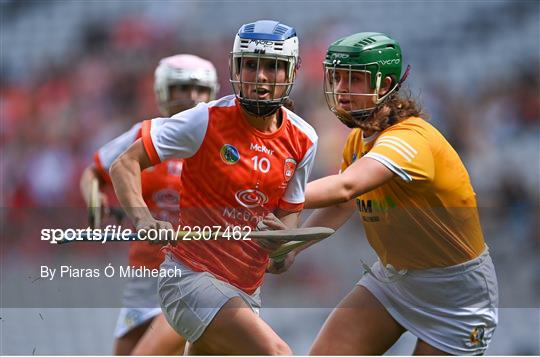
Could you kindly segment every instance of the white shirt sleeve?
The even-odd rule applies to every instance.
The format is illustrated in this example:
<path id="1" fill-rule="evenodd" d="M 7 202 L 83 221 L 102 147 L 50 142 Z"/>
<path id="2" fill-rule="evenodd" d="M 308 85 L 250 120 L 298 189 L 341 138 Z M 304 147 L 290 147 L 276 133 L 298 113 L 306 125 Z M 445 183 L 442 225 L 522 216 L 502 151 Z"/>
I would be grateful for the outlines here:
<path id="1" fill-rule="evenodd" d="M 139 131 L 141 127 L 141 123 L 136 123 L 131 129 L 109 142 L 103 146 L 98 150 L 97 155 L 104 170 L 108 171 L 114 160 L 128 148 L 136 139 Z"/>
<path id="2" fill-rule="evenodd" d="M 310 174 L 314 164 L 318 139 L 315 140 L 304 156 L 302 160 L 298 165 L 292 177 L 282 198 L 286 202 L 294 204 L 304 203 L 305 199 L 305 190 L 308 180 Z"/>
<path id="3" fill-rule="evenodd" d="M 208 107 L 206 103 L 200 103 L 196 107 L 179 113 L 170 118 L 158 118 L 151 121 L 150 135 L 152 143 L 159 157 L 160 161 L 164 161 L 173 158 L 189 158 L 196 154 L 203 142 L 208 127 L 209 113 Z"/>

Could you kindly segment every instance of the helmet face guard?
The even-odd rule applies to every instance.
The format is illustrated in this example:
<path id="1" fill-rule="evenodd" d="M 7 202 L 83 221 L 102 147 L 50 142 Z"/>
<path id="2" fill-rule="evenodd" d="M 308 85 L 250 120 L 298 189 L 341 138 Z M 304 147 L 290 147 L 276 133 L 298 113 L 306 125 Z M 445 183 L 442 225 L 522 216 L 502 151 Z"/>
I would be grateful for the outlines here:
<path id="1" fill-rule="evenodd" d="M 358 127 L 359 123 L 365 120 L 399 88 L 397 83 L 394 79 L 392 87 L 383 95 L 380 97 L 379 92 L 381 84 L 383 78 L 378 63 L 370 63 L 359 65 L 338 65 L 338 61 L 335 61 L 331 64 L 324 63 L 324 92 L 326 101 L 329 108 L 345 125 L 351 128 Z M 375 78 L 371 75 L 375 72 Z"/>
<path id="2" fill-rule="evenodd" d="M 291 91 L 299 61 L 298 52 L 298 40 L 295 29 L 275 21 L 262 20 L 243 25 L 236 35 L 229 62 L 230 78 L 234 93 L 243 109 L 250 114 L 259 117 L 265 117 L 274 114 L 287 100 Z"/>
<path id="3" fill-rule="evenodd" d="M 166 90 L 167 95 L 166 96 L 167 99 L 159 102 L 160 110 L 167 115 L 170 116 L 182 111 L 192 108 L 203 100 L 193 98 L 193 91 L 198 92 L 197 97 L 200 97 L 200 93 L 207 91 L 208 95 L 208 100 L 214 100 L 213 90 L 210 87 L 201 85 L 195 82 L 189 83 L 182 82 L 178 83 L 171 82 L 168 86 Z M 173 91 L 175 87 L 178 87 L 181 92 L 185 92 L 181 96 L 181 98 L 174 98 Z"/>
<path id="4" fill-rule="evenodd" d="M 255 116 L 262 117 L 268 116 L 274 114 L 283 104 L 288 98 L 294 82 L 296 69 L 296 58 L 293 56 L 285 56 L 276 54 L 264 55 L 258 53 L 254 54 L 243 52 L 235 53 L 231 53 L 230 74 L 230 80 L 235 95 L 244 109 Z M 261 71 L 265 71 L 265 76 L 274 80 L 270 81 L 261 81 Z M 279 80 L 284 67 L 285 77 L 282 81 Z M 257 94 L 263 94 L 266 98 L 259 98 Z"/>
<path id="5" fill-rule="evenodd" d="M 162 59 L 155 72 L 154 90 L 159 108 L 163 115 L 171 115 L 180 110 L 186 110 L 198 104 L 195 100 L 191 99 L 189 95 L 181 99 L 171 99 L 171 88 L 176 86 L 183 87 L 191 87 L 186 90 L 192 90 L 194 89 L 200 91 L 205 89 L 209 89 L 209 100 L 215 99 L 216 94 L 219 89 L 216 70 L 212 63 L 199 57 L 192 55 L 186 55 L 182 54 L 169 57 Z"/>
<path id="6" fill-rule="evenodd" d="M 357 127 L 369 118 L 390 98 L 399 90 L 401 83 L 405 80 L 406 74 L 400 79 L 402 67 L 402 59 L 400 46 L 397 42 L 386 35 L 381 33 L 364 32 L 351 35 L 340 39 L 331 44 L 328 49 L 323 63 L 324 69 L 324 92 L 329 109 L 348 127 Z M 393 80 L 390 87 L 383 95 L 379 94 L 381 87 L 388 76 Z"/>

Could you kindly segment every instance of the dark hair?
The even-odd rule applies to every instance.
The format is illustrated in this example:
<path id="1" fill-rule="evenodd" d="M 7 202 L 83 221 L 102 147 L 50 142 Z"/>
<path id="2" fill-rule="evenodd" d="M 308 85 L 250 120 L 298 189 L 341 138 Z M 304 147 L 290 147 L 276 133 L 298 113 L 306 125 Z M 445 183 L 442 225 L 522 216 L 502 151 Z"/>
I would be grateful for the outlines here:
<path id="1" fill-rule="evenodd" d="M 378 106 L 374 111 L 370 117 L 358 124 L 358 127 L 364 131 L 382 131 L 391 126 L 401 121 L 410 117 L 420 117 L 427 120 L 427 116 L 423 111 L 422 107 L 413 99 L 409 90 L 402 90 L 398 93 L 392 94 L 389 98 Z"/>

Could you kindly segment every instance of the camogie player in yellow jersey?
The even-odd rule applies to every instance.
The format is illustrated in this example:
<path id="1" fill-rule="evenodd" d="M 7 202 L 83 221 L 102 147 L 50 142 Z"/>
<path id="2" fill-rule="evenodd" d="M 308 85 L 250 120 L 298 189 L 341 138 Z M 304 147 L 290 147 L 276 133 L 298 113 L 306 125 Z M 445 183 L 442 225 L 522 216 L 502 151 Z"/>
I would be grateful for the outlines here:
<path id="1" fill-rule="evenodd" d="M 309 217 L 304 226 L 327 226 L 337 229 L 349 218 L 354 209 L 358 210 L 369 242 L 380 259 L 371 268 L 363 264 L 367 272 L 327 319 L 310 352 L 316 355 L 381 354 L 388 350 L 406 330 L 419 338 L 413 354 L 484 354 L 497 324 L 498 291 L 495 271 L 482 234 L 475 196 L 468 174 L 457 153 L 440 133 L 423 118 L 419 107 L 412 99 L 397 93 L 408 72 L 401 78 L 402 66 L 401 48 L 396 41 L 381 33 L 359 33 L 338 40 L 329 47 L 325 60 L 325 93 L 329 108 L 343 123 L 352 129 L 345 145 L 340 173 L 310 182 L 306 191 L 305 208 L 320 208 Z M 264 224 L 277 229 L 280 223 L 266 218 Z M 286 260 L 289 266 L 297 252 Z"/>

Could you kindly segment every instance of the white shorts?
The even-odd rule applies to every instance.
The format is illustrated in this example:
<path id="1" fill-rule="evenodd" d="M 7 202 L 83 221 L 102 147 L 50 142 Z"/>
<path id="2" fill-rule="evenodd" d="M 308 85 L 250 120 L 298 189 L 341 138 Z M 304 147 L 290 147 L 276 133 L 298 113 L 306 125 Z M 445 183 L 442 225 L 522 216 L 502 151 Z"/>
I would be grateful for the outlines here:
<path id="1" fill-rule="evenodd" d="M 208 272 L 196 272 L 184 265 L 169 254 L 165 254 L 165 261 L 161 264 L 161 269 L 181 269 L 181 277 L 174 276 L 170 277 L 161 277 L 158 284 L 161 307 L 167 320 L 172 327 L 189 342 L 194 342 L 200 337 L 224 304 L 234 297 L 240 297 L 257 315 L 261 306 L 260 289 L 249 295 L 237 288 L 216 278 Z"/>
<path id="2" fill-rule="evenodd" d="M 153 318 L 161 313 L 157 292 L 157 278 L 130 278 L 126 284 L 123 293 L 123 302 L 117 322 L 114 334 L 116 338 L 122 337 L 131 330 Z"/>
<path id="3" fill-rule="evenodd" d="M 152 319 L 158 315 L 162 313 L 161 308 L 121 308 L 119 316 L 117 322 L 114 334 L 115 338 L 120 338 L 127 334 L 131 330 L 135 328 Z"/>
<path id="4" fill-rule="evenodd" d="M 456 355 L 477 355 L 485 353 L 498 321 L 498 288 L 495 270 L 487 249 L 479 257 L 465 263 L 449 267 L 420 270 L 410 270 L 402 277 L 396 277 L 395 270 L 385 268 L 380 261 L 373 264 L 371 274 L 365 274 L 358 284 L 367 288 L 384 306 L 395 320 L 414 335 L 428 344 L 445 352 Z"/>

